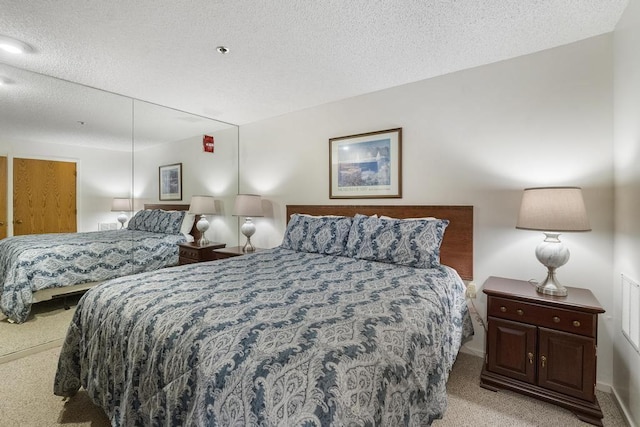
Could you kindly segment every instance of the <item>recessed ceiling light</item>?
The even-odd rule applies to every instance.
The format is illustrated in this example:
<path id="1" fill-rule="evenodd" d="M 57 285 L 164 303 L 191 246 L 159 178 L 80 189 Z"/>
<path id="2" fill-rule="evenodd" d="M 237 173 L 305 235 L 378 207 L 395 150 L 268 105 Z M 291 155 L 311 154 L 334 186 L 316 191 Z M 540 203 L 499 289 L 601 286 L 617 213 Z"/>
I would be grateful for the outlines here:
<path id="1" fill-rule="evenodd" d="M 9 53 L 16 54 L 28 53 L 33 51 L 32 47 L 25 43 L 21 41 L 8 37 L 0 35 L 0 49 Z"/>
<path id="2" fill-rule="evenodd" d="M 223 54 L 223 55 L 228 53 L 229 51 L 229 49 L 227 47 L 223 46 L 218 46 L 216 49 L 218 53 Z"/>

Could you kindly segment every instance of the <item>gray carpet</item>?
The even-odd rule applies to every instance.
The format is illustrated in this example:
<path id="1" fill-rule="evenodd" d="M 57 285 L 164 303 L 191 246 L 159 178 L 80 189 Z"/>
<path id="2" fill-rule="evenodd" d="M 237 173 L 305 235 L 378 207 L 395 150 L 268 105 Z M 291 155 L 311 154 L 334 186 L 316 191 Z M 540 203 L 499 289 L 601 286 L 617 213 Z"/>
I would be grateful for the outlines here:
<path id="1" fill-rule="evenodd" d="M 105 427 L 111 425 L 102 410 L 91 403 L 86 394 L 82 391 L 72 398 L 65 400 L 52 394 L 53 382 L 60 347 L 57 347 L 0 364 L 0 376 L 3 382 L 0 392 L 0 427 L 19 426 L 39 427 L 52 426 L 78 426 Z M 435 426 L 586 426 L 571 413 L 561 408 L 506 391 L 494 392 L 479 388 L 479 378 L 483 359 L 460 352 L 448 384 L 449 406 L 443 419 L 435 422 Z M 604 426 L 626 426 L 618 409 L 610 395 L 598 391 L 598 398 L 605 414 Z"/>
<path id="2" fill-rule="evenodd" d="M 61 345 L 66 333 L 69 324 L 73 316 L 79 296 L 75 296 L 68 299 L 72 309 L 65 310 L 63 302 L 60 298 L 32 305 L 31 313 L 26 322 L 19 324 L 10 323 L 6 317 L 0 313 L 0 363 L 21 357 L 32 352 Z"/>

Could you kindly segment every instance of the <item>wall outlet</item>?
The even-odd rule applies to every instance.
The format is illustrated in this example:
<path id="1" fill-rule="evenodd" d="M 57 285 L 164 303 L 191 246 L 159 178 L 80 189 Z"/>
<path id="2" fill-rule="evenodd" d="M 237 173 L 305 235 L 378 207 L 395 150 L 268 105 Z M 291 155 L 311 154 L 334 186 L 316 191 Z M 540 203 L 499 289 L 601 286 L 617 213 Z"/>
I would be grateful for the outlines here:
<path id="1" fill-rule="evenodd" d="M 476 283 L 472 281 L 467 284 L 466 288 L 465 297 L 471 299 L 475 299 L 477 291 L 476 284 Z"/>

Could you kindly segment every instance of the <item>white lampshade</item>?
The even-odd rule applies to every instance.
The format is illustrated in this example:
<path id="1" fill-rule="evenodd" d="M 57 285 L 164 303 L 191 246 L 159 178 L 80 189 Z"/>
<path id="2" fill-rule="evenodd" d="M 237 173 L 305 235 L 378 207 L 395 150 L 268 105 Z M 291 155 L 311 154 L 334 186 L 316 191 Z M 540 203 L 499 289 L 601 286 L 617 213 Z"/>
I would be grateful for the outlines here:
<path id="1" fill-rule="evenodd" d="M 256 229 L 255 225 L 252 221 L 251 217 L 259 217 L 263 216 L 261 196 L 257 195 L 243 194 L 239 194 L 235 200 L 233 214 L 235 216 L 244 216 L 246 217 L 245 221 L 240 230 L 242 234 L 246 236 L 247 240 L 243 248 L 243 252 L 254 252 L 255 248 L 250 241 L 250 237 L 255 233 Z"/>
<path id="2" fill-rule="evenodd" d="M 521 229 L 564 232 L 569 231 L 591 231 L 587 215 L 581 189 L 577 187 L 546 187 L 544 188 L 528 188 L 524 190 L 516 228 Z"/>
<path id="3" fill-rule="evenodd" d="M 118 212 L 128 212 L 132 211 L 132 203 L 130 198 L 113 198 L 111 211 Z"/>
<path id="4" fill-rule="evenodd" d="M 210 227 L 205 215 L 216 214 L 215 203 L 215 199 L 210 196 L 192 196 L 190 206 L 189 212 L 200 215 L 200 217 L 196 224 L 196 229 L 202 234 L 198 243 L 201 247 L 210 243 L 206 237 L 206 232 Z"/>
<path id="5" fill-rule="evenodd" d="M 254 217 L 261 217 L 263 216 L 261 195 L 240 194 L 236 196 L 234 207 L 233 215 L 237 216 Z"/>
<path id="6" fill-rule="evenodd" d="M 210 215 L 216 213 L 215 203 L 215 199 L 211 196 L 203 196 L 199 195 L 197 196 L 192 196 L 190 204 L 189 212 L 200 215 Z"/>
<path id="7" fill-rule="evenodd" d="M 539 293 L 557 296 L 567 296 L 567 289 L 558 282 L 555 275 L 556 269 L 567 263 L 570 256 L 569 250 L 559 239 L 560 232 L 591 231 L 587 216 L 581 189 L 577 187 L 546 187 L 542 188 L 528 188 L 524 190 L 516 228 L 520 229 L 544 231 L 545 239 L 537 247 L 535 252 L 537 258 L 548 270 L 546 279 L 540 282 L 535 288 Z"/>
<path id="8" fill-rule="evenodd" d="M 125 212 L 130 212 L 132 209 L 132 202 L 130 198 L 113 198 L 111 211 L 116 212 L 120 212 L 117 219 L 121 224 L 121 229 L 124 228 L 124 225 L 128 218 Z"/>

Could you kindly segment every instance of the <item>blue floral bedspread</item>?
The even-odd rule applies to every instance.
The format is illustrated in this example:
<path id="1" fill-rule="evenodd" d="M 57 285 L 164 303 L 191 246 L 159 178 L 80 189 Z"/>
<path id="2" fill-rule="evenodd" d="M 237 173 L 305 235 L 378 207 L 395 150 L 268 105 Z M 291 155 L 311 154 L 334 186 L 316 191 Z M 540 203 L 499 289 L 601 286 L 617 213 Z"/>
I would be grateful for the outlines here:
<path id="1" fill-rule="evenodd" d="M 54 388 L 56 395 L 71 396 L 84 386 L 93 401 L 104 409 L 114 426 L 165 425 L 196 426 L 229 426 L 428 425 L 443 414 L 447 404 L 445 384 L 461 344 L 473 331 L 464 297 L 464 285 L 455 271 L 447 267 L 420 269 L 346 257 L 305 253 L 279 248 L 219 261 L 189 265 L 112 280 L 88 291 L 80 301 L 60 355 Z"/>
<path id="2" fill-rule="evenodd" d="M 126 230 L 76 233 L 47 234 L 16 236 L 0 240 L 0 309 L 9 319 L 18 323 L 24 322 L 28 317 L 33 299 L 32 293 L 39 290 L 104 280 L 178 264 L 178 252 L 177 243 L 185 241 L 184 236 L 133 230 Z"/>

